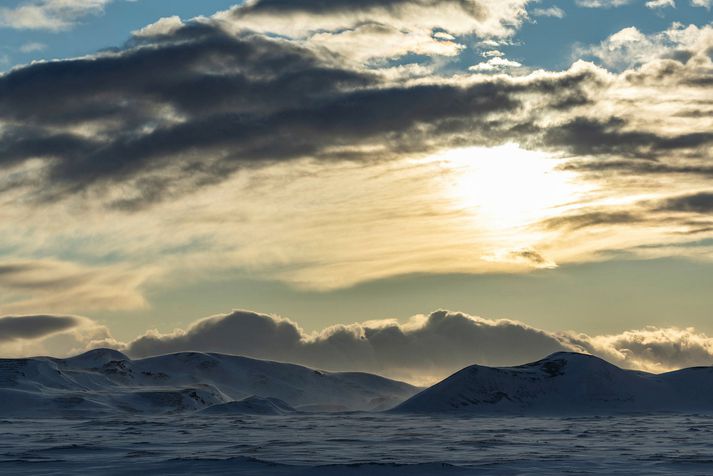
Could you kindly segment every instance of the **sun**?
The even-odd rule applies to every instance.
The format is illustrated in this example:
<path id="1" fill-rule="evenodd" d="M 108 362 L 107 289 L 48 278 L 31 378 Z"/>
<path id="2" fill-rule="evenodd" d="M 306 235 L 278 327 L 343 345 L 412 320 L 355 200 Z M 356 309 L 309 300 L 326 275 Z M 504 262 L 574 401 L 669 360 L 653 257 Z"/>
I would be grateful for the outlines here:
<path id="1" fill-rule="evenodd" d="M 576 173 L 560 170 L 560 159 L 545 152 L 526 150 L 513 143 L 490 148 L 477 147 L 454 149 L 440 153 L 430 158 L 446 170 L 446 186 L 444 192 L 456 207 L 467 211 L 481 233 L 489 233 L 502 238 L 508 235 L 523 243 L 532 240 L 527 231 L 535 223 L 575 207 L 582 195 L 591 189 L 576 178 Z"/>

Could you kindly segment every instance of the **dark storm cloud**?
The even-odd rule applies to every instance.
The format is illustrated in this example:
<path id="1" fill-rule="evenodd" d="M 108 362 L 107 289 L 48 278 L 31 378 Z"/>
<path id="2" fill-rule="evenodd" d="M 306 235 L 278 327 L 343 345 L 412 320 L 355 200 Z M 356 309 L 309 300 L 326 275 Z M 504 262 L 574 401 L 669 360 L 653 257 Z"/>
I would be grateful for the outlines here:
<path id="1" fill-rule="evenodd" d="M 30 316 L 14 316 L 0 317 L 0 343 L 20 339 L 35 339 L 71 329 L 80 325 L 81 321 L 74 317 L 42 315 L 32 315 Z"/>

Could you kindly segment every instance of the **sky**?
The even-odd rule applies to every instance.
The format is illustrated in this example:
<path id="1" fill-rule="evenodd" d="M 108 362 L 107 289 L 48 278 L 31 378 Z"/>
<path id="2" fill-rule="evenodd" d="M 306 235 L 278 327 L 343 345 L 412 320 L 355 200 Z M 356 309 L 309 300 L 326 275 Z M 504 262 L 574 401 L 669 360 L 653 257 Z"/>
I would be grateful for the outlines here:
<path id="1" fill-rule="evenodd" d="M 596 354 L 624 367 L 658 372 L 713 363 L 713 16 L 710 0 L 336 0 L 166 1 L 152 0 L 7 0 L 0 8 L 0 356 L 69 355 L 104 345 L 137 357 L 187 350 L 223 352 L 298 363 L 330 370 L 362 370 L 426 384 L 471 363 L 509 366 L 565 349 Z"/>

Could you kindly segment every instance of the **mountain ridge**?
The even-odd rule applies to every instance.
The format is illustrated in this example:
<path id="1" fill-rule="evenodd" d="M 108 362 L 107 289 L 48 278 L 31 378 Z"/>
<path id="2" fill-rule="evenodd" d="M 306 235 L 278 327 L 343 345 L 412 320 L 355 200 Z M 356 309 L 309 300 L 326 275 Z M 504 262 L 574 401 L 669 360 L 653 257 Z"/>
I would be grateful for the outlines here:
<path id="1" fill-rule="evenodd" d="M 419 390 L 408 384 L 371 374 L 350 372 L 328 372 L 297 365 L 215 353 L 183 352 L 134 360 L 113 349 L 95 349 L 80 355 L 64 359 L 41 357 L 18 359 L 0 359 L 0 398 L 5 404 L 0 406 L 0 416 L 34 417 L 73 414 L 96 414 L 117 412 L 151 414 L 181 413 L 201 410 L 210 406 L 242 401 L 251 398 L 276 399 L 298 410 L 303 407 L 313 411 L 376 411 L 388 409 Z"/>
<path id="2" fill-rule="evenodd" d="M 596 356 L 572 352 L 557 352 L 532 363 L 508 367 L 469 366 L 417 394 L 395 407 L 392 411 L 412 413 L 472 413 L 521 414 L 616 413 L 677 411 L 713 411 L 713 367 L 697 367 L 659 374 L 623 369 Z"/>

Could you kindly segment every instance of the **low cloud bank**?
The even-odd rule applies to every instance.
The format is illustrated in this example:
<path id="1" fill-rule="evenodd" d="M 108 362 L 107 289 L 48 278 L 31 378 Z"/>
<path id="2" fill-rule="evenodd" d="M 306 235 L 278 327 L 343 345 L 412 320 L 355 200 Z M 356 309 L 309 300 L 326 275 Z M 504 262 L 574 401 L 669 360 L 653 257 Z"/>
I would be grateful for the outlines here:
<path id="1" fill-rule="evenodd" d="M 201 319 L 186 329 L 164 334 L 154 330 L 120 348 L 135 358 L 180 351 L 200 351 L 239 354 L 259 358 L 293 362 L 329 370 L 346 370 L 371 372 L 424 384 L 432 382 L 473 363 L 488 365 L 513 365 L 535 360 L 553 352 L 564 350 L 592 353 L 623 367 L 659 372 L 690 366 L 713 364 L 713 339 L 692 329 L 649 328 L 612 335 L 591 336 L 573 332 L 551 333 L 513 320 L 492 320 L 440 309 L 427 316 L 415 316 L 405 323 L 389 320 L 333 326 L 314 334 L 305 333 L 296 323 L 284 318 L 247 311 L 238 310 L 228 314 Z"/>
<path id="2" fill-rule="evenodd" d="M 515 365 L 534 361 L 556 351 L 573 351 L 594 354 L 622 367 L 655 372 L 663 372 L 692 366 L 713 365 L 713 338 L 692 328 L 661 328 L 651 327 L 614 334 L 593 336 L 574 332 L 550 332 L 508 319 L 494 320 L 443 310 L 413 317 L 403 324 L 394 319 L 332 326 L 316 333 L 307 333 L 294 322 L 282 317 L 241 310 L 198 320 L 187 328 L 163 334 L 153 329 L 129 343 L 116 341 L 107 328 L 85 317 L 41 315 L 0 317 L 0 357 L 13 357 L 35 355 L 69 356 L 97 347 L 116 348 L 135 358 L 185 351 L 217 352 L 294 363 L 332 371 L 365 371 L 427 386 L 470 364 L 501 366 Z"/>

